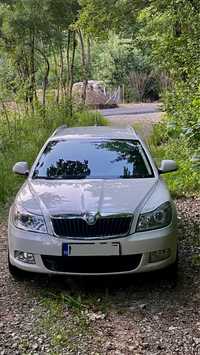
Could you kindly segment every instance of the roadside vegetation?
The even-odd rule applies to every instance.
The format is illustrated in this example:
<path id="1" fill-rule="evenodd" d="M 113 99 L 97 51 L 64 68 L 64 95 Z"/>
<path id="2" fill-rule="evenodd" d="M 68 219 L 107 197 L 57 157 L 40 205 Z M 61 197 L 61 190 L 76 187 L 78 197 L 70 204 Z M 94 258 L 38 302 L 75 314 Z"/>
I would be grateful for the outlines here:
<path id="1" fill-rule="evenodd" d="M 23 178 L 14 176 L 12 168 L 16 161 L 27 161 L 30 167 L 31 166 L 36 156 L 44 143 L 57 127 L 65 124 L 69 127 L 78 126 L 101 125 L 106 125 L 107 121 L 98 113 L 87 112 L 87 111 L 74 106 L 74 111 L 72 116 L 70 115 L 69 106 L 49 104 L 44 116 L 42 108 L 35 108 L 35 112 L 29 111 L 10 111 L 6 110 L 0 117 L 0 190 L 0 206 L 2 209 L 6 202 L 9 202 L 23 182 Z"/>
<path id="2" fill-rule="evenodd" d="M 153 131 L 149 141 L 149 145 L 152 152 L 155 160 L 159 167 L 161 160 L 166 159 L 172 159 L 176 161 L 178 166 L 178 171 L 174 173 L 164 175 L 163 177 L 167 183 L 172 194 L 175 198 L 186 196 L 196 196 L 200 193 L 199 165 L 199 161 L 194 158 L 195 156 L 196 148 L 190 146 L 190 140 L 184 134 L 176 136 L 176 129 L 166 128 L 168 127 L 165 121 L 158 124 L 154 125 Z"/>
<path id="3" fill-rule="evenodd" d="M 165 119 L 159 125 L 155 126 L 151 146 L 157 159 L 171 158 L 176 160 L 179 166 L 179 171 L 166 177 L 168 183 L 173 194 L 177 196 L 199 195 L 200 191 L 200 97 L 200 29 L 199 25 L 200 17 L 200 4 L 198 0 L 191 1 L 187 0 L 164 1 L 154 0 L 150 2 L 142 1 L 124 1 L 122 12 L 120 6 L 120 1 L 111 1 L 107 4 L 97 1 L 87 0 L 82 2 L 86 4 L 81 18 L 83 25 L 87 30 L 92 32 L 98 38 L 108 30 L 112 28 L 120 36 L 123 49 L 129 42 L 129 58 L 124 50 L 123 58 L 124 68 L 120 79 L 125 84 L 130 77 L 134 78 L 134 88 L 140 87 L 141 92 L 147 90 L 149 81 L 154 82 L 153 77 L 159 78 L 158 92 L 163 104 L 163 108 L 166 112 Z M 137 56 L 131 55 L 130 43 L 135 52 L 141 56 L 138 62 L 140 67 L 130 64 L 130 58 L 135 60 Z M 120 64 L 120 57 L 114 62 Z M 145 95 L 139 98 L 144 100 Z"/>
<path id="4" fill-rule="evenodd" d="M 73 125 L 104 124 L 104 120 L 100 118 L 96 122 L 96 115 L 91 114 L 85 106 L 88 80 L 101 80 L 109 91 L 120 86 L 122 102 L 162 100 L 166 116 L 162 123 L 155 127 L 152 148 L 158 158 L 174 158 L 180 166 L 180 171 L 166 178 L 173 193 L 177 195 L 199 194 L 200 148 L 200 66 L 199 62 L 200 52 L 199 40 L 200 36 L 200 1 L 178 0 L 154 0 L 150 2 L 124 0 L 122 5 L 120 0 L 101 1 L 95 0 L 46 0 L 42 1 L 36 0 L 4 0 L 0 5 L 0 160 L 0 205 L 4 205 L 15 192 L 21 182 L 20 178 L 12 177 L 11 168 L 15 161 L 25 159 L 31 164 L 40 147 L 52 131 L 61 124 Z M 83 81 L 83 87 L 79 103 L 74 103 L 73 90 L 73 82 Z"/>

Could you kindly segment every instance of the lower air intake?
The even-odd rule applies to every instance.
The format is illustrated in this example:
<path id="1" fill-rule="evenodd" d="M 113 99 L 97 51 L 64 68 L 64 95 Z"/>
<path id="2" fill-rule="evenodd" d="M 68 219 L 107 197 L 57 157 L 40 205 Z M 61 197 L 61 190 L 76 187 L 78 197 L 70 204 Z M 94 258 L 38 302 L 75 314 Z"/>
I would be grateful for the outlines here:
<path id="1" fill-rule="evenodd" d="M 79 273 L 82 274 L 86 273 L 88 274 L 97 273 L 95 274 L 102 273 L 116 273 L 120 272 L 131 271 L 137 268 L 141 260 L 142 254 L 137 254 L 133 255 L 109 256 L 71 256 L 67 257 L 61 256 L 53 256 L 43 255 L 42 260 L 46 268 L 52 271 L 59 272 Z"/>

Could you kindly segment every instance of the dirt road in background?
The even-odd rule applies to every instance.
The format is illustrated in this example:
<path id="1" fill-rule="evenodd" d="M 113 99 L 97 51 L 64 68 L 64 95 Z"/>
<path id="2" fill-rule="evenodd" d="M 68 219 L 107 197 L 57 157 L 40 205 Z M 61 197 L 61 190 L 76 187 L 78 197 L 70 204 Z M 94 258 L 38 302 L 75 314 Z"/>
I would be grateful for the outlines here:
<path id="1" fill-rule="evenodd" d="M 141 127 L 140 130 L 145 137 L 151 135 L 153 129 L 153 125 L 160 121 L 164 114 L 162 106 L 160 103 L 140 103 L 136 104 L 122 104 L 117 108 L 99 110 L 108 120 L 111 125 L 116 126 L 122 126 L 135 125 L 137 129 L 138 124 Z"/>

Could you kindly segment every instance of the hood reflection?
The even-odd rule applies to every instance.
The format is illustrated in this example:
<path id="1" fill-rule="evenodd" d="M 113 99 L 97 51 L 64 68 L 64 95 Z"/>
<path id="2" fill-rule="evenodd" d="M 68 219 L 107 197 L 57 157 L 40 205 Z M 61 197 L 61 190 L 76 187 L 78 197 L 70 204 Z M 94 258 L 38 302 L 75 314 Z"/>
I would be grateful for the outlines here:
<path id="1" fill-rule="evenodd" d="M 112 213 L 122 213 L 133 212 L 153 187 L 155 183 L 155 179 L 145 179 L 145 185 L 144 183 L 144 179 L 136 180 L 124 180 L 96 180 L 67 181 L 33 180 L 30 186 L 34 196 L 38 196 L 38 198 L 41 203 L 50 214 L 64 213 L 75 214 L 83 214 L 87 212 Z"/>

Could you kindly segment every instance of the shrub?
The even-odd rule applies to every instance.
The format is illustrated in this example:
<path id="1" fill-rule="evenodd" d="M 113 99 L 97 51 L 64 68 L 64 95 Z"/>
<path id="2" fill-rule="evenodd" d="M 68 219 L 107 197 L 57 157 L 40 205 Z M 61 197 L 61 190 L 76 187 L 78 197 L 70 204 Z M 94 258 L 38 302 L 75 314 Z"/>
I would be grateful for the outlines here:
<path id="1" fill-rule="evenodd" d="M 171 173 L 164 175 L 164 179 L 165 179 L 171 191 L 174 196 L 191 195 L 195 195 L 200 193 L 199 171 L 198 166 L 198 161 L 193 158 L 198 156 L 197 155 L 195 147 L 190 144 L 190 140 L 183 134 L 177 135 L 176 134 L 172 135 L 171 128 L 169 129 L 165 121 L 154 126 L 153 134 L 150 143 L 150 147 L 155 159 L 158 166 L 159 166 L 161 160 L 166 159 L 172 159 L 176 161 L 178 165 L 179 169 L 176 173 Z"/>
<path id="2" fill-rule="evenodd" d="M 72 118 L 69 113 L 68 107 L 52 105 L 50 105 L 47 110 L 45 116 L 43 111 L 39 107 L 35 112 L 17 111 L 10 111 L 4 110 L 0 116 L 0 197 L 0 205 L 3 206 L 16 192 L 23 180 L 21 177 L 14 176 L 12 172 L 12 167 L 16 161 L 27 161 L 31 166 L 35 158 L 45 141 L 58 126 L 65 124 L 69 126 L 104 125 L 108 122 L 98 113 L 87 112 L 83 110 L 74 112 Z"/>

